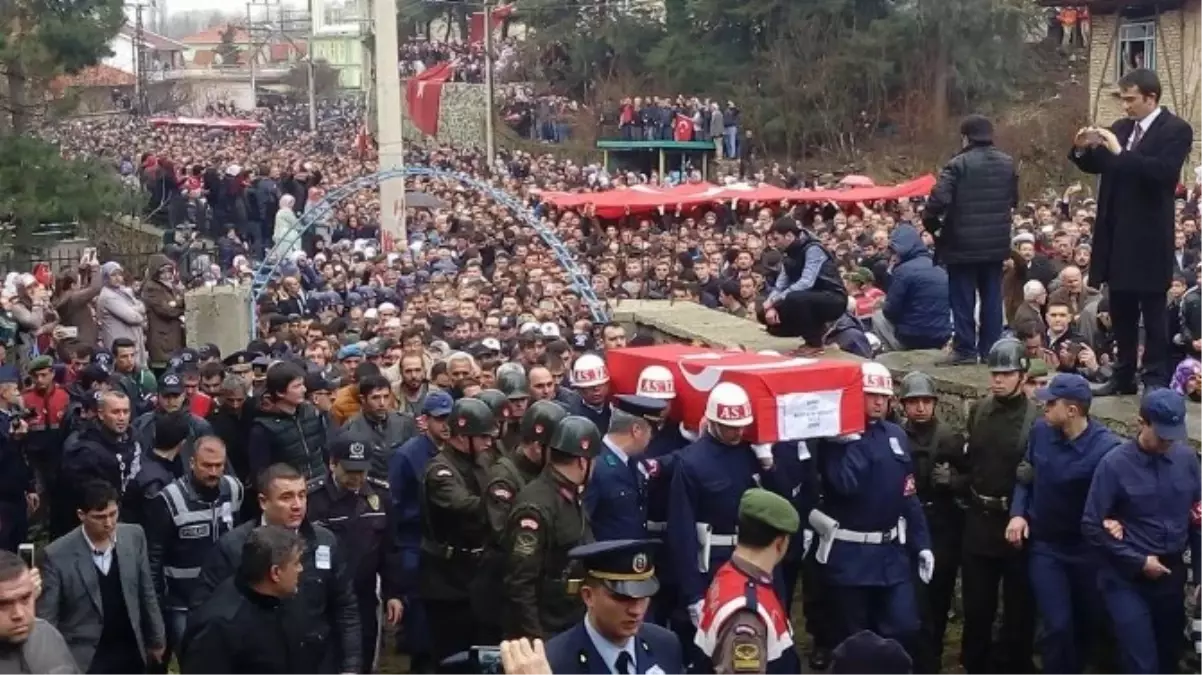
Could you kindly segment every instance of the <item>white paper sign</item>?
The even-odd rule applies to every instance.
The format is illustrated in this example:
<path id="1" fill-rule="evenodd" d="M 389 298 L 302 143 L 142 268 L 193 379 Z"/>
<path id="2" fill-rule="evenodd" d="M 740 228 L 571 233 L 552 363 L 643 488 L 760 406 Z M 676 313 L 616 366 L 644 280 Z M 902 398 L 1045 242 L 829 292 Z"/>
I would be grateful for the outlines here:
<path id="1" fill-rule="evenodd" d="M 834 436 L 839 434 L 841 426 L 841 406 L 842 390 L 830 390 L 826 391 L 783 394 L 777 396 L 779 438 L 793 440 Z"/>

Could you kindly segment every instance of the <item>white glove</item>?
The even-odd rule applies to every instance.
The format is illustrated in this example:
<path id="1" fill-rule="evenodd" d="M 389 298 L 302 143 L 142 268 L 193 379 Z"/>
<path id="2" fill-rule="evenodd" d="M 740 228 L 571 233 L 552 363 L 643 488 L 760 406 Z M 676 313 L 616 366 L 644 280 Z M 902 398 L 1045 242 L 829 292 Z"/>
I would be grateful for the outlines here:
<path id="1" fill-rule="evenodd" d="M 699 600 L 688 606 L 688 613 L 692 622 L 695 627 L 699 627 L 702 611 L 703 604 L 704 600 Z"/>
<path id="2" fill-rule="evenodd" d="M 918 553 L 918 572 L 920 579 L 924 584 L 928 584 L 933 576 L 935 560 L 933 553 L 929 550 L 923 550 Z"/>

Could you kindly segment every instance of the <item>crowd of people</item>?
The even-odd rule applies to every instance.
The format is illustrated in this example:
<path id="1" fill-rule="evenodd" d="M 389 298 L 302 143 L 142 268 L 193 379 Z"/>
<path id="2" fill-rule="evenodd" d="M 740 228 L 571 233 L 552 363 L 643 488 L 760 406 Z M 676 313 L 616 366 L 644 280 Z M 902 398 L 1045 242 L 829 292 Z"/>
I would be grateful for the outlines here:
<path id="1" fill-rule="evenodd" d="M 810 667 L 845 672 L 941 672 L 945 630 L 960 578 L 964 623 L 959 658 L 967 672 L 1032 672 L 1037 651 L 1047 672 L 1173 672 L 1184 647 L 1186 576 L 1197 578 L 1200 475 L 1185 434 L 1185 397 L 1199 398 L 1198 186 L 1168 200 L 1166 240 L 1124 240 L 1102 152 L 1140 158 L 1174 142 L 1150 81 L 1135 80 L 1133 97 L 1163 118 L 1127 145 L 1092 127 L 1074 139 L 1073 161 L 1104 176 L 1096 198 L 1074 185 L 1058 201 L 1021 203 L 1007 190 L 1014 171 L 981 118 L 964 124 L 965 149 L 946 167 L 930 198 L 876 203 L 728 204 L 612 220 L 540 203 L 541 190 L 601 190 L 668 180 L 504 150 L 492 167 L 477 150 L 436 146 L 410 149 L 407 162 L 470 174 L 520 197 L 577 258 L 601 302 L 638 298 L 692 302 L 762 323 L 769 333 L 801 339 L 797 354 L 817 357 L 834 347 L 863 357 L 864 433 L 753 446 L 743 436 L 755 418 L 748 392 L 727 382 L 711 390 L 703 421 L 681 419 L 671 371 L 645 368 L 634 391 L 614 391 L 609 355 L 652 340 L 619 324 L 599 323 L 551 248 L 524 218 L 450 180 L 409 181 L 446 205 L 408 213 L 409 241 L 390 252 L 380 246 L 378 196 L 366 190 L 337 205 L 333 216 L 286 253 L 258 298 L 255 334 L 233 354 L 184 339 L 188 287 L 254 283 L 254 268 L 328 189 L 376 170 L 356 103 L 324 102 L 315 134 L 301 105 L 254 110 L 262 130 L 150 129 L 137 119 L 70 122 L 42 130 L 68 154 L 100 157 L 147 191 L 152 220 L 214 240 L 211 253 L 190 255 L 173 239 L 145 270 L 128 270 L 89 251 L 75 269 L 9 274 L 0 297 L 0 544 L 20 552 L 33 523 L 52 543 L 38 550 L 36 575 L 19 558 L 0 553 L 0 597 L 19 607 L 0 634 L 36 672 L 162 672 L 173 657 L 182 672 L 373 672 L 384 625 L 392 626 L 414 672 L 481 668 L 501 638 L 537 638 L 551 672 L 801 672 L 790 616 L 805 612 Z M 896 386 L 878 352 L 950 347 L 946 364 L 985 363 L 991 390 L 960 423 L 938 419 L 939 392 L 929 374 L 912 373 Z M 1097 261 L 1172 243 L 1169 294 L 1148 292 L 1133 318 L 1115 267 Z M 1088 414 L 1094 396 L 1136 392 L 1137 371 L 1145 384 L 1133 440 L 1121 439 Z M 804 178 L 775 164 L 736 177 L 794 186 Z M 1143 310 L 1142 371 L 1127 353 Z M 1172 379 L 1147 357 L 1165 353 L 1182 364 Z M 631 101 L 631 109 L 671 110 L 669 100 Z M 999 589 L 1003 595 L 1001 644 L 993 644 Z M 738 110 L 716 109 L 724 134 Z"/>
<path id="2" fill-rule="evenodd" d="M 455 64 L 451 82 L 484 83 L 485 69 L 485 53 L 482 43 L 418 41 L 408 41 L 401 46 L 400 60 L 401 78 L 413 76 L 438 63 L 451 62 Z M 494 46 L 493 75 L 498 83 L 520 79 L 521 74 L 516 41 L 512 39 L 499 39 Z"/>

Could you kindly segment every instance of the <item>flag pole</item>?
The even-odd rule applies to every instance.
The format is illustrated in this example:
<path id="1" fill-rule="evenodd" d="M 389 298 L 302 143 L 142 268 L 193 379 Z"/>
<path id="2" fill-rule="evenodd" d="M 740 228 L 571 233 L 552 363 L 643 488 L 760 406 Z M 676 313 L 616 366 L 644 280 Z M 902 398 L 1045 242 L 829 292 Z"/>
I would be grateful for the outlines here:
<path id="1" fill-rule="evenodd" d="M 490 174 L 493 170 L 495 159 L 494 111 L 495 101 L 493 69 L 493 29 L 492 0 L 485 0 L 484 7 L 484 69 L 484 79 L 486 90 L 485 113 L 486 157 Z"/>

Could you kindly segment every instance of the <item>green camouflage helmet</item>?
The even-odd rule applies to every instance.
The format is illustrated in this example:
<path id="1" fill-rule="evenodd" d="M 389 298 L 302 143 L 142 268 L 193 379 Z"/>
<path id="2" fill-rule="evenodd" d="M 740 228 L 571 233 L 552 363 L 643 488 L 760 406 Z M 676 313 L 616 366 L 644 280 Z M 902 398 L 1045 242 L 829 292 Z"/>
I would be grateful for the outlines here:
<path id="1" fill-rule="evenodd" d="M 557 426 L 567 415 L 566 410 L 558 404 L 547 400 L 535 401 L 525 412 L 521 421 L 520 433 L 522 442 L 547 444 Z"/>
<path id="2" fill-rule="evenodd" d="M 505 394 L 508 399 L 515 399 L 530 398 L 530 393 L 528 383 L 528 379 L 525 373 L 521 371 L 509 370 L 503 373 L 499 373 L 497 377 L 497 388 Z"/>
<path id="3" fill-rule="evenodd" d="M 484 389 L 474 397 L 485 402 L 490 409 L 495 421 L 502 421 L 507 415 L 507 408 L 508 400 L 504 393 L 497 389 Z"/>
<path id="4" fill-rule="evenodd" d="M 915 371 L 906 375 L 902 380 L 898 398 L 903 401 L 908 399 L 919 398 L 938 398 L 934 380 L 923 372 Z"/>
<path id="5" fill-rule="evenodd" d="M 489 406 L 482 400 L 475 398 L 464 398 L 455 402 L 448 417 L 448 422 L 451 436 L 489 436 L 494 432 L 495 422 Z"/>
<path id="6" fill-rule="evenodd" d="M 581 416 L 570 415 L 563 418 L 555 428 L 548 445 L 553 450 L 578 457 L 594 458 L 600 453 L 602 436 L 597 427 L 591 420 Z"/>
<path id="7" fill-rule="evenodd" d="M 995 343 L 991 348 L 986 359 L 986 363 L 991 373 L 1026 372 L 1029 366 L 1029 361 L 1024 344 L 1015 338 L 1003 338 Z"/>

